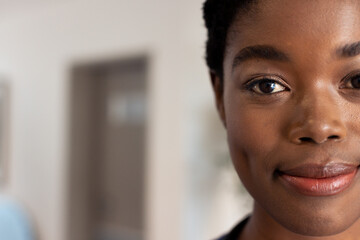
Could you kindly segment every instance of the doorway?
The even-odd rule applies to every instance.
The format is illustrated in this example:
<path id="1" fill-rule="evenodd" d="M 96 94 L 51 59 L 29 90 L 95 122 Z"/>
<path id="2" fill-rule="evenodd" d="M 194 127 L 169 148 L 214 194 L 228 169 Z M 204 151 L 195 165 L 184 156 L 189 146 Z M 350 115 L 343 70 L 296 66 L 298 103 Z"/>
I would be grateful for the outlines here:
<path id="1" fill-rule="evenodd" d="M 145 186 L 145 141 L 147 112 L 146 89 L 148 66 L 146 57 L 142 56 L 133 58 L 78 65 L 73 68 L 71 83 L 71 114 L 70 145 L 69 184 L 69 240 L 144 240 Z"/>

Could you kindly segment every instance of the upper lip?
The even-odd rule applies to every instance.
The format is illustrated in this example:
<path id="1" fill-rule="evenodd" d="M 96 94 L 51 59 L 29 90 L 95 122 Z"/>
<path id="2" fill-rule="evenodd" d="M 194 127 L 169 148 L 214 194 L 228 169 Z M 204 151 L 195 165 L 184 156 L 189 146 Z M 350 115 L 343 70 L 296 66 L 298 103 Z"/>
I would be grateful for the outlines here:
<path id="1" fill-rule="evenodd" d="M 330 163 L 325 165 L 311 164 L 306 164 L 293 168 L 284 171 L 280 170 L 280 174 L 284 174 L 292 176 L 308 178 L 327 178 L 334 177 L 351 173 L 357 169 L 358 165 L 351 164 L 337 163 Z"/>

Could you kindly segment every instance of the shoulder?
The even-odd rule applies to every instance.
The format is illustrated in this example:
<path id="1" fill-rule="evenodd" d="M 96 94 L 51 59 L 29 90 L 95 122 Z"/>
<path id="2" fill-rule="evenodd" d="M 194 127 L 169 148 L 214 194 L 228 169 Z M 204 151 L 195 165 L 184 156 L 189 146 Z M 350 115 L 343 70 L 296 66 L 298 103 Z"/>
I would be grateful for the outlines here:
<path id="1" fill-rule="evenodd" d="M 241 232 L 248 221 L 250 217 L 251 216 L 248 216 L 234 227 L 229 233 L 221 237 L 216 239 L 217 240 L 237 240 Z"/>

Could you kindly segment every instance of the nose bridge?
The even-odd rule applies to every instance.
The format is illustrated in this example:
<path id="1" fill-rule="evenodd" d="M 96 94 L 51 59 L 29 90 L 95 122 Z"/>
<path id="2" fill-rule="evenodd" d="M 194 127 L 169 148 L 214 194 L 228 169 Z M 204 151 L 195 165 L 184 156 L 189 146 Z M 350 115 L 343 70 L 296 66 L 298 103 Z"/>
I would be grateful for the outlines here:
<path id="1" fill-rule="evenodd" d="M 328 124 L 331 122 L 336 121 L 339 116 L 339 108 L 336 102 L 329 92 L 323 89 L 316 89 L 304 95 L 299 106 L 301 107 L 305 118 L 304 121 L 310 124 L 316 124 L 321 125 Z"/>
<path id="2" fill-rule="evenodd" d="M 298 144 L 306 142 L 321 143 L 332 139 L 339 140 L 343 139 L 346 135 L 346 128 L 342 119 L 340 107 L 336 100 L 336 94 L 333 93 L 330 88 L 321 85 L 312 88 L 312 89 L 305 91 L 306 93 L 299 97 L 296 106 L 297 106 L 294 110 L 294 114 L 292 122 L 290 125 L 289 134 L 290 141 Z"/>

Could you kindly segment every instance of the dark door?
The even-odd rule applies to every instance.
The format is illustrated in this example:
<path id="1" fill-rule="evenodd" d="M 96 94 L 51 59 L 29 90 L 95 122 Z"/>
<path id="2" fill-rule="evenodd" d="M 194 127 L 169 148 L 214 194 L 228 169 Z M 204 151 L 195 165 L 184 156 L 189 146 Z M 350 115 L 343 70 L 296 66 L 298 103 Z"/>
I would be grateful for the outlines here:
<path id="1" fill-rule="evenodd" d="M 73 240 L 87 239 L 100 240 L 143 240 L 144 228 L 144 208 L 145 150 L 146 116 L 147 103 L 146 98 L 146 85 L 147 69 L 146 58 L 135 58 L 132 59 L 80 66 L 75 68 L 73 76 L 72 139 L 72 158 L 69 166 L 75 165 L 71 172 L 70 184 L 71 188 L 70 205 L 70 234 Z"/>

